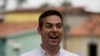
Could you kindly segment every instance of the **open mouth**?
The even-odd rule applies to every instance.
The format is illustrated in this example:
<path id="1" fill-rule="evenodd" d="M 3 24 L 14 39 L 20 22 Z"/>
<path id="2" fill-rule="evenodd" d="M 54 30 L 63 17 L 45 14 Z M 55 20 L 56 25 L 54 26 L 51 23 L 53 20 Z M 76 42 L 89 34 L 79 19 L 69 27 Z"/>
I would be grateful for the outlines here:
<path id="1" fill-rule="evenodd" d="M 52 35 L 54 36 L 49 36 L 49 38 L 54 39 L 58 39 L 60 37 L 58 36 Z"/>

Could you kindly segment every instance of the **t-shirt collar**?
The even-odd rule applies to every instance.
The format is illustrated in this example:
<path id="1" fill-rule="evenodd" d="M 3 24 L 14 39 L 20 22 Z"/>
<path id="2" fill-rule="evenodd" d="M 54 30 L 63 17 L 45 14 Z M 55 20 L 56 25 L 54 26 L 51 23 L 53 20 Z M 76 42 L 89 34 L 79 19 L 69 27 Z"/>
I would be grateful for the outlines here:
<path id="1" fill-rule="evenodd" d="M 41 46 L 40 44 L 40 49 L 43 55 L 44 54 L 46 56 L 50 56 Z M 61 47 L 58 52 L 55 56 L 59 56 L 61 53 Z"/>

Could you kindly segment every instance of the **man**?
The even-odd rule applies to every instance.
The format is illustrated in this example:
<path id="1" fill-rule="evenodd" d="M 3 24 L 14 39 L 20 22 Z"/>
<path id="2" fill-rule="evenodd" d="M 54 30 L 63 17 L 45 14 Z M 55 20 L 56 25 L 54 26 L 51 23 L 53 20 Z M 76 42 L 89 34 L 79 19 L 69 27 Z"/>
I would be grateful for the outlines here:
<path id="1" fill-rule="evenodd" d="M 73 53 L 71 53 L 65 50 L 60 47 L 60 43 L 62 39 L 64 33 L 63 24 L 63 20 L 61 15 L 58 11 L 54 10 L 49 10 L 40 15 L 39 20 L 39 25 L 37 29 L 38 33 L 41 35 L 42 41 L 42 45 L 41 43 L 40 48 L 33 51 L 28 52 L 20 56 L 79 56 Z"/>

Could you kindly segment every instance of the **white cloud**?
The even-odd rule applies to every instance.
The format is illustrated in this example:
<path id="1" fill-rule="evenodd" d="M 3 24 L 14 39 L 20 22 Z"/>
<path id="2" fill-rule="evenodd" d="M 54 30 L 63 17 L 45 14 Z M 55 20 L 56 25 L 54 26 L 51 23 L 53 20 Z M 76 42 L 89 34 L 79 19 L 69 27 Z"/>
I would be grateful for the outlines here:
<path id="1" fill-rule="evenodd" d="M 84 9 L 85 10 L 91 12 L 100 13 L 100 0 L 71 0 L 71 2 L 72 6 L 77 7 L 83 7 Z"/>
<path id="2" fill-rule="evenodd" d="M 71 2 L 72 6 L 77 7 L 83 7 L 87 5 L 88 1 L 89 0 L 71 0 Z"/>
<path id="3" fill-rule="evenodd" d="M 17 0 L 9 0 L 7 3 L 5 10 L 8 10 L 6 11 L 11 10 L 15 10 L 17 7 Z"/>
<path id="4" fill-rule="evenodd" d="M 39 8 L 46 3 L 48 3 L 48 5 L 58 7 L 62 5 L 62 3 L 66 0 L 25 0 L 27 1 L 20 6 L 23 8 L 28 8 L 26 9 L 33 8 Z M 17 8 L 17 4 L 18 0 L 8 0 L 7 7 L 6 5 L 6 10 L 15 10 Z"/>
<path id="5" fill-rule="evenodd" d="M 43 4 L 48 3 L 48 5 L 57 7 L 61 6 L 63 2 L 67 1 L 71 3 L 72 6 L 77 7 L 83 7 L 84 9 L 84 10 L 92 12 L 97 12 L 95 13 L 99 12 L 100 14 L 100 0 L 27 0 L 27 2 L 22 4 L 22 7 L 25 8 L 40 8 Z M 17 1 L 19 0 L 8 0 L 7 7 L 6 5 L 6 10 L 15 10 L 17 7 Z M 0 5 L 1 7 L 4 3 L 3 0 L 0 0 Z"/>
<path id="6" fill-rule="evenodd" d="M 46 0 L 27 0 L 27 3 L 24 3 L 22 6 L 25 8 L 37 8 L 41 7 L 45 2 L 46 4 Z"/>
<path id="7" fill-rule="evenodd" d="M 65 0 L 27 0 L 27 3 L 22 4 L 22 7 L 27 8 L 39 8 L 44 4 L 46 3 L 50 6 L 55 6 L 56 7 L 61 6 L 64 1 Z"/>
<path id="8" fill-rule="evenodd" d="M 84 10 L 87 11 L 96 13 L 100 13 L 100 0 L 89 0 L 88 5 L 84 7 Z"/>
<path id="9" fill-rule="evenodd" d="M 0 7 L 4 5 L 4 1 L 2 0 L 0 0 Z"/>
<path id="10" fill-rule="evenodd" d="M 58 7 L 62 5 L 61 2 L 64 2 L 60 0 L 48 0 L 48 4 L 51 6 L 53 6 Z"/>

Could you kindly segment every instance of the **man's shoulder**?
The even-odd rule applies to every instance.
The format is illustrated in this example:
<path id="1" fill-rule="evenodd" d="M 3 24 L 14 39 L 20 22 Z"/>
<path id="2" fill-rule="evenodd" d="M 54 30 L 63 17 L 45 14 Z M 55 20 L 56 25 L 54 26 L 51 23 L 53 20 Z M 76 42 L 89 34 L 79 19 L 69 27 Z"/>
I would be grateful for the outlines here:
<path id="1" fill-rule="evenodd" d="M 37 55 L 38 50 L 33 50 L 28 52 L 27 52 L 19 56 L 33 56 Z"/>
<path id="2" fill-rule="evenodd" d="M 80 56 L 76 54 L 63 49 L 62 50 L 62 54 L 60 55 L 65 56 Z"/>

